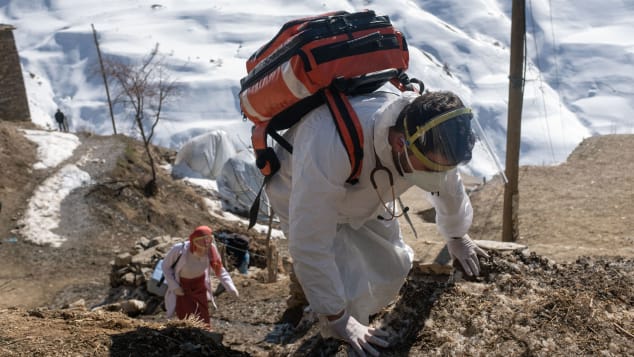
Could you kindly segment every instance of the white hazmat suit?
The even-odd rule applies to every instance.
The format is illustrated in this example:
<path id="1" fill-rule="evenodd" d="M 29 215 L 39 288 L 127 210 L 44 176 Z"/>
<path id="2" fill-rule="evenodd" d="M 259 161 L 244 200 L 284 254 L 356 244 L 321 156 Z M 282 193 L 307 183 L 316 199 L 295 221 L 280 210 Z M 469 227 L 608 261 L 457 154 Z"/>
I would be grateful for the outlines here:
<path id="1" fill-rule="evenodd" d="M 388 137 L 389 128 L 395 124 L 398 115 L 405 106 L 414 99 L 415 95 L 376 92 L 350 99 L 363 128 L 364 136 L 363 168 L 358 183 L 353 186 L 345 182 L 351 171 L 349 160 L 327 106 L 322 106 L 309 113 L 296 125 L 287 131 L 284 136 L 293 146 L 293 155 L 280 147 L 275 148 L 281 163 L 281 170 L 273 176 L 266 189 L 271 204 L 278 215 L 287 238 L 295 272 L 313 311 L 321 315 L 335 315 L 344 309 L 361 323 L 367 326 L 370 315 L 378 312 L 393 300 L 402 286 L 412 265 L 413 251 L 403 240 L 397 219 L 387 220 L 379 217 L 390 217 L 380 200 L 379 194 L 384 202 L 393 204 L 392 191 L 386 173 L 378 173 L 374 176 L 379 189 L 374 189 L 370 180 L 371 171 L 375 168 L 377 155 L 384 167 L 391 171 L 394 181 L 394 190 L 396 198 L 411 186 L 396 170 Z M 430 174 L 429 186 L 421 188 L 440 194 L 428 197 L 436 207 L 438 228 L 446 238 L 466 235 L 472 219 L 472 209 L 456 168 L 447 172 Z"/>

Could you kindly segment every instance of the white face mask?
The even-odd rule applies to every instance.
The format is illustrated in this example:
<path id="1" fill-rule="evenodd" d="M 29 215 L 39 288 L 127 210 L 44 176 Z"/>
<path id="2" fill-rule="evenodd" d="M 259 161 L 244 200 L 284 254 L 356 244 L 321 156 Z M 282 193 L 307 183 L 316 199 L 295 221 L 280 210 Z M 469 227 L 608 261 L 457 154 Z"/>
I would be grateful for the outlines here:
<path id="1" fill-rule="evenodd" d="M 411 173 L 406 173 L 400 162 L 400 153 L 399 156 L 398 163 L 400 168 L 403 173 L 405 179 L 412 184 L 428 192 L 440 192 L 446 179 L 446 172 L 434 172 L 415 170 L 410 160 L 406 148 L 405 151 L 405 157 L 408 164 L 412 171 Z"/>

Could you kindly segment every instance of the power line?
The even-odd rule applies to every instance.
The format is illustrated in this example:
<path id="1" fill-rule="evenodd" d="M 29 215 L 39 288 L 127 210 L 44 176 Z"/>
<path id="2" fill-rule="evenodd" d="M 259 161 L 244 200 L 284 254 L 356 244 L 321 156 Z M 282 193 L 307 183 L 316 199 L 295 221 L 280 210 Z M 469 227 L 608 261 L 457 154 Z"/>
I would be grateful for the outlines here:
<path id="1" fill-rule="evenodd" d="M 552 15 L 552 2 L 553 1 L 549 0 L 549 16 L 551 31 L 555 69 L 555 77 L 556 91 L 558 94 L 558 103 L 559 113 L 561 128 L 562 136 L 565 134 L 562 117 L 562 105 L 560 89 L 560 82 L 559 63 L 556 46 L 556 43 L 554 27 L 554 23 Z"/>
<path id="2" fill-rule="evenodd" d="M 544 120 L 550 149 L 553 163 L 555 161 L 555 157 L 550 130 L 548 122 L 548 112 L 547 110 L 544 92 L 544 83 L 541 71 L 542 68 L 540 59 L 541 59 L 535 28 L 535 23 L 534 19 L 533 12 L 532 0 L 529 0 L 530 12 L 529 10 L 532 32 L 533 36 L 536 55 L 535 54 L 537 65 L 538 72 L 539 89 L 541 93 L 543 110 L 544 112 Z M 551 24 L 552 22 L 552 16 L 551 18 Z M 561 119 L 561 112 L 560 117 Z"/>

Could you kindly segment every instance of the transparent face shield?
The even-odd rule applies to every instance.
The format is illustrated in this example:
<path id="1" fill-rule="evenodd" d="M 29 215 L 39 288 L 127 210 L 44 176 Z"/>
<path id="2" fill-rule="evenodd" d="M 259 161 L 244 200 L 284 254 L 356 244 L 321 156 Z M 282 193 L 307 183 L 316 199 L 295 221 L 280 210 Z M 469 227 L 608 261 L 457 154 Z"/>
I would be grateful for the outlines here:
<path id="1" fill-rule="evenodd" d="M 473 151 L 473 157 L 468 166 L 470 172 L 475 173 L 486 179 L 487 177 L 498 178 L 502 180 L 504 184 L 508 183 L 505 171 L 498 157 L 492 147 L 491 142 L 485 133 L 477 118 L 472 119 L 472 126 L 473 130 L 476 135 L 476 139 Z"/>
<path id="2" fill-rule="evenodd" d="M 418 177 L 410 177 L 410 181 L 416 181 L 420 183 L 426 181 L 426 185 L 416 184 L 429 192 L 437 188 L 442 183 L 433 181 L 443 181 L 443 173 L 457 167 L 464 167 L 473 162 L 474 156 L 477 161 L 477 165 L 482 170 L 474 170 L 472 166 L 467 171 L 471 173 L 476 172 L 481 176 L 500 173 L 502 178 L 506 180 L 496 155 L 492 151 L 490 145 L 478 121 L 474 117 L 470 108 L 459 108 L 436 116 L 423 125 L 413 127 L 406 117 L 404 122 L 406 137 L 406 145 L 413 156 L 424 166 L 424 170 L 415 170 L 414 174 Z M 414 168 L 410 162 L 410 158 L 406 151 L 405 155 L 410 167 Z M 484 164 L 489 166 L 483 169 Z M 427 172 L 425 175 L 419 172 Z"/>

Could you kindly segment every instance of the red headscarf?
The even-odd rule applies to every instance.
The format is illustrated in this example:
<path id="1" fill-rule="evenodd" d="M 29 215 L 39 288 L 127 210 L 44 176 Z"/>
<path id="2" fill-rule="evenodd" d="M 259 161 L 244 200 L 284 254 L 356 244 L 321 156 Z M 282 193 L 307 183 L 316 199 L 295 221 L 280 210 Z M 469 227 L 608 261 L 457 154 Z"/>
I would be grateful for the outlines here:
<path id="1" fill-rule="evenodd" d="M 222 271 L 222 261 L 219 253 L 214 243 L 210 247 L 209 255 L 210 257 L 210 265 L 214 271 L 215 275 L 219 277 Z M 190 243 L 190 251 L 193 252 L 194 246 L 193 239 L 198 237 L 207 236 L 212 236 L 212 231 L 210 227 L 206 226 L 199 226 L 191 233 L 189 237 Z"/>

